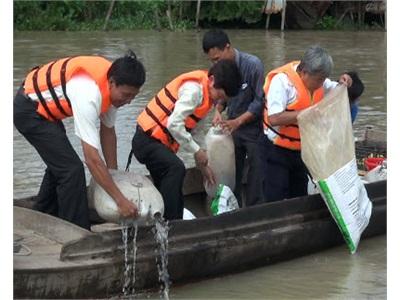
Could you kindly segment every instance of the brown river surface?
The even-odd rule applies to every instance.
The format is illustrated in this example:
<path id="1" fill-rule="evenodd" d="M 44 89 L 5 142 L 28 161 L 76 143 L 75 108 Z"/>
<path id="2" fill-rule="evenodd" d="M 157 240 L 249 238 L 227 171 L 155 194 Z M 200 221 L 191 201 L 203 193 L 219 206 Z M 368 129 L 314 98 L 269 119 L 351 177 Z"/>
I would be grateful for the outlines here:
<path id="1" fill-rule="evenodd" d="M 147 80 L 141 92 L 131 104 L 120 109 L 116 126 L 118 141 L 118 164 L 120 169 L 124 168 L 130 148 L 131 139 L 136 125 L 136 118 L 151 97 L 166 83 L 181 73 L 196 69 L 209 68 L 209 63 L 202 51 L 201 43 L 203 32 L 189 31 L 185 32 L 129 31 L 116 32 L 14 32 L 14 94 L 30 68 L 57 58 L 74 55 L 99 54 L 113 60 L 124 54 L 128 48 L 133 49 L 146 68 Z M 344 245 L 330 250 L 298 259 L 251 271 L 179 287 L 172 286 L 169 298 L 196 298 L 301 299 L 386 299 L 386 236 L 361 241 L 359 251 L 354 255 L 349 255 Z M 316 42 L 327 49 L 333 58 L 335 66 L 331 78 L 336 80 L 343 71 L 357 70 L 365 85 L 365 90 L 361 100 L 359 114 L 354 126 L 355 135 L 359 137 L 366 125 L 371 125 L 380 130 L 386 131 L 386 32 L 352 32 L 290 31 L 286 32 L 255 30 L 227 30 L 234 48 L 257 55 L 264 63 L 266 72 L 287 62 L 299 58 L 307 47 Z M 13 193 L 15 198 L 30 196 L 37 193 L 44 172 L 45 166 L 36 152 L 14 128 L 13 137 Z M 64 123 L 72 144 L 82 159 L 80 142 L 73 132 L 73 118 L 68 118 Z M 145 174 L 147 170 L 134 159 L 131 169 Z M 187 166 L 193 166 L 193 159 L 183 153 L 179 153 Z"/>

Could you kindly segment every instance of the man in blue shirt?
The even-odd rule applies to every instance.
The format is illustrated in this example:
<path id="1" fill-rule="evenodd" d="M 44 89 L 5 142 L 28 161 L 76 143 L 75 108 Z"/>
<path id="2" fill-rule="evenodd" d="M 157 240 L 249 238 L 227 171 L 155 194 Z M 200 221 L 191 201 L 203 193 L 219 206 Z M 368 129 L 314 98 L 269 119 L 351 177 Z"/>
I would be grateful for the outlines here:
<path id="1" fill-rule="evenodd" d="M 261 163 L 257 141 L 262 131 L 263 88 L 264 80 L 264 66 L 260 59 L 253 55 L 239 51 L 233 48 L 227 35 L 223 30 L 212 30 L 205 33 L 203 40 L 203 49 L 212 63 L 215 63 L 221 59 L 227 59 L 234 60 L 239 68 L 242 78 L 242 87 L 238 95 L 230 99 L 227 103 L 219 102 L 216 106 L 215 115 L 213 121 L 213 125 L 220 124 L 224 129 L 232 134 L 235 147 L 236 171 L 236 183 L 234 192 L 240 206 L 242 207 L 241 194 L 241 185 L 246 155 L 249 167 L 247 179 L 246 198 L 245 206 L 251 206 L 256 204 L 263 203 Z M 221 113 L 227 106 L 228 120 L 223 120 Z"/>

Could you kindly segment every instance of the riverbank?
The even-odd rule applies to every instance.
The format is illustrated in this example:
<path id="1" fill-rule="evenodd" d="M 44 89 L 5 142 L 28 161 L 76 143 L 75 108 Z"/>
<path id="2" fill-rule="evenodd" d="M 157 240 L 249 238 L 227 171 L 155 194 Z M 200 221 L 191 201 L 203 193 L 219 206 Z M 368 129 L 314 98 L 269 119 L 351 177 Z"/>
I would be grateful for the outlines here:
<path id="1" fill-rule="evenodd" d="M 271 10 L 267 8 L 266 1 L 178 1 L 164 0 L 160 1 L 14 1 L 14 31 L 81 31 L 104 30 L 124 30 L 147 29 L 181 31 L 199 28 L 219 27 L 237 29 L 262 29 L 266 27 L 267 17 Z M 334 2 L 320 1 L 288 1 L 286 7 L 285 22 L 285 29 L 352 30 L 385 30 L 385 23 L 386 7 L 385 1 L 377 1 L 373 3 L 356 1 L 338 1 Z M 270 17 L 268 29 L 280 29 L 282 15 L 278 9 Z M 275 0 L 275 3 L 283 3 Z"/>

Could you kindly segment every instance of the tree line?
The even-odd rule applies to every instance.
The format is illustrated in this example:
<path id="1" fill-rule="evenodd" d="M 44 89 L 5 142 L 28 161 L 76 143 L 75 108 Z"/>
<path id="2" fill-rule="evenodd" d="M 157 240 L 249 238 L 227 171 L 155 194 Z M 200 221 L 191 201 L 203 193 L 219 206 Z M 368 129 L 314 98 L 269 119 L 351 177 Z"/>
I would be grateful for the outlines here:
<path id="1" fill-rule="evenodd" d="M 265 8 L 268 0 L 256 1 L 210 1 L 200 0 L 188 1 L 166 0 L 130 1 L 14 1 L 14 30 L 58 30 L 62 31 L 97 30 L 165 29 L 174 30 L 182 30 L 198 28 L 205 28 L 218 26 L 228 28 L 264 28 L 266 19 Z M 343 29 L 343 24 L 351 28 L 355 26 L 361 27 L 382 27 L 382 20 L 376 18 L 369 25 L 365 17 L 365 9 L 354 1 L 339 2 L 327 1 L 293 1 L 287 3 L 286 27 L 296 29 L 336 29 Z M 279 28 L 280 15 L 272 15 L 270 29 Z M 317 6 L 314 2 L 321 2 Z M 354 8 L 355 15 L 352 14 Z M 359 13 L 363 10 L 363 14 Z"/>

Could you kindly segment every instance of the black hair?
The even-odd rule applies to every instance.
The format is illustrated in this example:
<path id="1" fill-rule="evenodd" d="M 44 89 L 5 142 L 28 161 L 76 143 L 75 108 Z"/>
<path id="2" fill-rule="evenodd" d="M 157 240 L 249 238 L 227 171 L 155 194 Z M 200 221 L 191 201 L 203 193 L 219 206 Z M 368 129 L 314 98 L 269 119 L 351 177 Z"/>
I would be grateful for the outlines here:
<path id="1" fill-rule="evenodd" d="M 345 72 L 345 74 L 348 74 L 352 79 L 352 84 L 349 88 L 348 86 L 348 96 L 350 101 L 352 102 L 356 100 L 356 99 L 360 97 L 364 90 L 364 85 L 357 73 L 358 72 L 353 71 Z"/>
<path id="2" fill-rule="evenodd" d="M 115 60 L 112 64 L 110 68 L 107 73 L 107 78 L 110 79 L 112 78 L 115 82 L 117 86 L 122 85 L 126 85 L 135 87 L 140 88 L 144 83 L 146 78 L 145 69 L 143 65 L 137 58 L 135 54 L 132 50 L 128 50 L 126 55 Z"/>
<path id="3" fill-rule="evenodd" d="M 242 81 L 239 69 L 234 61 L 226 59 L 220 60 L 209 69 L 208 76 L 214 75 L 214 87 L 218 89 L 223 89 L 228 97 L 233 97 L 238 94 L 241 87 Z"/>
<path id="4" fill-rule="evenodd" d="M 215 48 L 215 47 L 221 50 L 223 50 L 227 44 L 231 44 L 227 35 L 223 30 L 219 29 L 214 29 L 205 33 L 203 37 L 202 45 L 204 53 L 208 53 L 211 48 Z"/>

